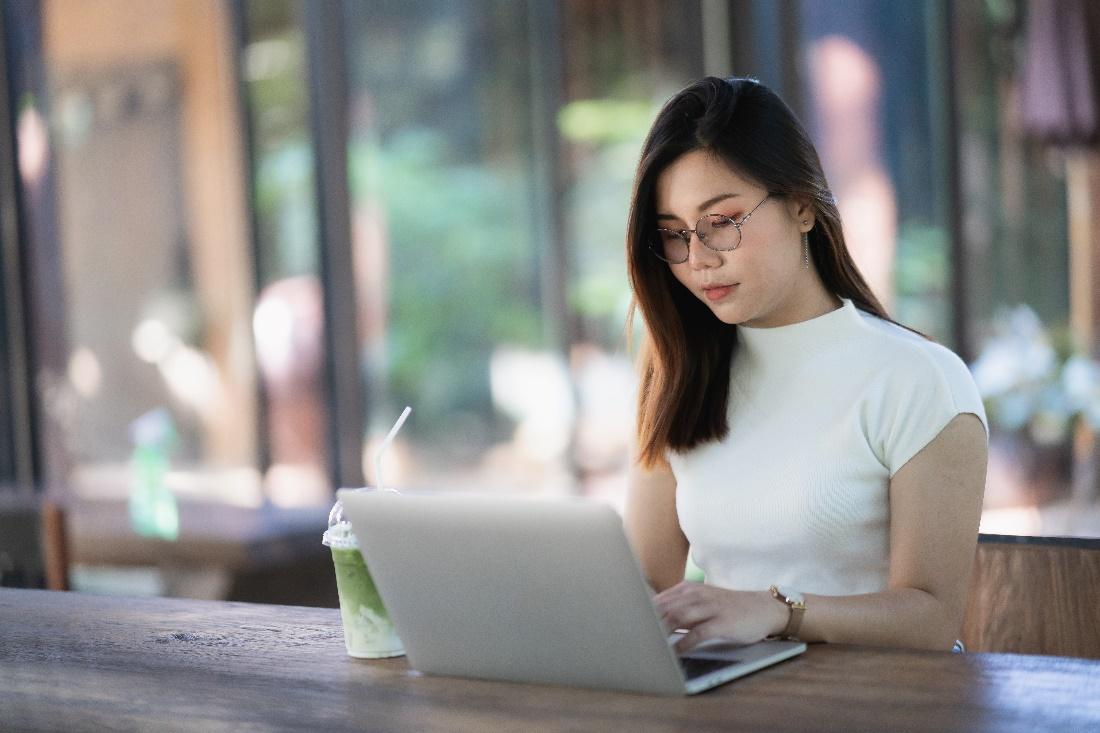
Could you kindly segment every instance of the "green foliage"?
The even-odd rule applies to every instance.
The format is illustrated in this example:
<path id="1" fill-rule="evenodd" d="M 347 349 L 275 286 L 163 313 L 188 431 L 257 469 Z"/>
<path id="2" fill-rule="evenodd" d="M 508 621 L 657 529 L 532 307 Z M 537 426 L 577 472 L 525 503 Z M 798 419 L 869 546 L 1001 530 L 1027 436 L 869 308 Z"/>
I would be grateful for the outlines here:
<path id="1" fill-rule="evenodd" d="M 903 224 L 898 236 L 894 279 L 896 291 L 896 317 L 900 322 L 942 341 L 946 340 L 945 328 L 948 323 L 949 271 L 947 236 L 941 227 L 909 222 Z"/>
<path id="2" fill-rule="evenodd" d="M 288 2 L 249 3 L 248 8 L 251 40 L 245 51 L 245 65 L 252 67 L 255 75 L 245 84 L 252 115 L 254 152 L 256 157 L 255 186 L 258 232 L 262 255 L 259 262 L 261 282 L 268 283 L 285 277 L 319 273 L 313 153 L 309 136 L 308 91 L 305 83 L 305 43 L 302 34 L 286 27 L 293 12 Z"/>
<path id="3" fill-rule="evenodd" d="M 564 106 L 558 114 L 558 125 L 563 137 L 571 141 L 599 143 L 622 142 L 638 143 L 653 120 L 654 111 L 650 103 L 626 100 L 604 99 L 574 101 Z"/>
<path id="4" fill-rule="evenodd" d="M 625 236 L 633 174 L 644 137 L 655 113 L 654 105 L 649 102 L 615 99 L 593 99 L 573 102 L 565 106 L 558 115 L 558 126 L 563 138 L 577 146 L 575 178 L 566 198 L 565 227 L 573 258 L 575 271 L 569 302 L 571 307 L 586 321 L 587 335 L 612 348 L 619 346 L 630 294 L 625 264 Z"/>
<path id="5" fill-rule="evenodd" d="M 446 139 L 436 131 L 421 128 L 401 130 L 382 146 L 366 140 L 352 146 L 350 162 L 353 197 L 379 200 L 385 213 L 389 256 L 389 312 L 384 377 L 394 403 L 414 405 L 420 418 L 414 424 L 421 427 L 449 424 L 445 416 L 467 411 L 485 415 L 492 412 L 488 378 L 488 360 L 497 344 L 535 346 L 541 338 L 538 287 L 527 214 L 529 202 L 522 170 L 453 160 Z"/>
<path id="6" fill-rule="evenodd" d="M 262 282 L 266 283 L 288 276 L 318 273 L 320 268 L 317 247 L 313 163 L 312 151 L 307 139 L 285 139 L 281 147 L 272 150 L 258 159 L 255 190 L 255 202 L 259 215 L 260 236 L 264 252 L 260 262 Z"/>

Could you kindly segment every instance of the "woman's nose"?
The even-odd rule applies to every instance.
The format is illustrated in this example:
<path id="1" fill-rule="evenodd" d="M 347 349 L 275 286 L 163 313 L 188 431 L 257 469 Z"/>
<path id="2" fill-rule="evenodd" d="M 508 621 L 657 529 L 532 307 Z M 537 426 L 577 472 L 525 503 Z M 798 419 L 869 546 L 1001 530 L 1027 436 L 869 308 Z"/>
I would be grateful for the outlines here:
<path id="1" fill-rule="evenodd" d="M 697 233 L 692 233 L 691 237 L 688 241 L 689 252 L 688 263 L 691 268 L 697 270 L 706 269 L 721 265 L 722 260 L 720 254 L 704 245 Z"/>

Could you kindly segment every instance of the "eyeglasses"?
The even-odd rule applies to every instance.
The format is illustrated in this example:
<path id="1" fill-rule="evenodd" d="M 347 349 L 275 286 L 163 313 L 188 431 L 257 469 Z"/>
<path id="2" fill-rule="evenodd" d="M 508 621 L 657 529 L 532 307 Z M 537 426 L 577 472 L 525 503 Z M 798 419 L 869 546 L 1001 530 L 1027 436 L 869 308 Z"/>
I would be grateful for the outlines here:
<path id="1" fill-rule="evenodd" d="M 738 221 L 722 214 L 706 214 L 697 221 L 695 228 L 678 230 L 663 228 L 656 229 L 656 237 L 650 244 L 651 251 L 659 258 L 671 264 L 681 264 L 689 259 L 691 235 L 695 234 L 703 245 L 714 251 L 730 251 L 736 249 L 742 242 L 742 228 L 756 210 L 772 197 L 770 193 Z"/>

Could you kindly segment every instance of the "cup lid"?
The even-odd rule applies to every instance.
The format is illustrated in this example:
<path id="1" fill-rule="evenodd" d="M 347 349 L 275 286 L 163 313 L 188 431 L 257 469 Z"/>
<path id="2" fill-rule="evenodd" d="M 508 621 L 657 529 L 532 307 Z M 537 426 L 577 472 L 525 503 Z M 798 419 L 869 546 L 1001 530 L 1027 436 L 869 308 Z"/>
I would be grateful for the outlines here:
<path id="1" fill-rule="evenodd" d="M 357 539 L 354 534 L 350 523 L 345 521 L 329 527 L 322 535 L 322 543 L 326 546 L 338 549 L 358 549 L 358 544 Z"/>
<path id="2" fill-rule="evenodd" d="M 330 511 L 328 519 L 328 527 L 322 537 L 322 544 L 339 549 L 358 549 L 357 539 L 353 533 L 350 521 L 345 515 L 342 502 L 337 500 Z"/>
<path id="3" fill-rule="evenodd" d="M 337 499 L 330 511 L 328 519 L 328 528 L 323 535 L 322 541 L 324 545 L 341 549 L 358 549 L 359 545 L 353 532 L 350 520 L 345 514 L 342 502 Z M 363 487 L 351 489 L 344 489 L 345 491 L 364 492 L 380 490 L 372 487 Z M 385 492 L 400 493 L 395 489 L 380 489 Z"/>

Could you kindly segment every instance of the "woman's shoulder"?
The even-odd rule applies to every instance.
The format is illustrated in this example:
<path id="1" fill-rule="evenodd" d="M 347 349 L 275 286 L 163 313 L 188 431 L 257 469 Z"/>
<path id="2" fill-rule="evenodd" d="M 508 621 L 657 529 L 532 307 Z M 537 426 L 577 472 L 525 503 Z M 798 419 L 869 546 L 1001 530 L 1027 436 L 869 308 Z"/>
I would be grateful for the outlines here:
<path id="1" fill-rule="evenodd" d="M 864 392 L 863 415 L 869 443 L 882 465 L 889 468 L 890 477 L 914 455 L 931 441 L 959 413 L 971 413 L 979 419 L 988 433 L 988 421 L 980 394 L 968 367 L 954 351 L 892 322 L 861 312 L 867 347 L 877 355 L 877 361 L 862 386 Z"/>
<path id="2" fill-rule="evenodd" d="M 861 313 L 868 333 L 868 341 L 878 356 L 874 375 L 867 381 L 867 388 L 878 395 L 878 399 L 895 405 L 897 412 L 924 412 L 933 417 L 942 412 L 935 420 L 942 420 L 960 412 L 974 412 L 988 428 L 981 396 L 968 366 L 954 351 L 944 345 L 873 315 Z"/>
<path id="3" fill-rule="evenodd" d="M 872 314 L 860 311 L 860 315 L 864 328 L 866 354 L 873 356 L 880 366 L 903 372 L 926 372 L 931 368 L 950 378 L 970 377 L 969 369 L 961 358 L 947 346 Z"/>

